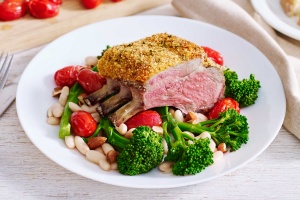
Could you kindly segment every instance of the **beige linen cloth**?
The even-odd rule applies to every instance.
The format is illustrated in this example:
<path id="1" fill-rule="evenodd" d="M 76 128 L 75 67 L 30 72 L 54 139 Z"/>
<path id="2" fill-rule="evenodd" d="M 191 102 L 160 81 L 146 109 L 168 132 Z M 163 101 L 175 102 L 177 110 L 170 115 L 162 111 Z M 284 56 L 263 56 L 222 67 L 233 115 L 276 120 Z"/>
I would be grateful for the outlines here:
<path id="1" fill-rule="evenodd" d="M 275 31 L 265 23 L 262 19 L 254 10 L 249 0 L 173 0 L 172 4 L 183 17 L 191 18 L 209 23 L 228 30 L 242 37 L 257 47 L 270 61 L 276 69 L 282 81 L 285 92 L 287 103 L 286 110 L 286 114 L 283 125 L 292 133 L 300 139 L 300 57 L 300 42 L 287 37 Z M 274 1 L 274 3 L 278 2 L 280 1 Z"/>

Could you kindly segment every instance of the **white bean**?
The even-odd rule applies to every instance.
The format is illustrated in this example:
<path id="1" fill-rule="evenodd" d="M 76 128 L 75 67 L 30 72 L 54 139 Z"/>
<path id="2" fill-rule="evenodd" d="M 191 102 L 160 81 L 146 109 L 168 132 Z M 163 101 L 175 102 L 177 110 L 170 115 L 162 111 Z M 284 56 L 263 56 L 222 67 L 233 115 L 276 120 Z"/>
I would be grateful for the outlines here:
<path id="1" fill-rule="evenodd" d="M 168 152 L 168 147 L 167 143 L 165 139 L 164 138 L 162 142 L 163 144 L 164 150 L 164 154 L 167 154 Z"/>
<path id="2" fill-rule="evenodd" d="M 125 135 L 128 129 L 127 130 L 127 125 L 123 123 L 121 124 L 117 127 L 116 126 L 116 130 L 122 135 Z"/>
<path id="3" fill-rule="evenodd" d="M 69 107 L 71 111 L 75 112 L 83 109 L 77 104 L 73 102 L 69 102 Z"/>
<path id="4" fill-rule="evenodd" d="M 109 169 L 113 170 L 117 170 L 118 168 L 117 162 L 113 162 L 115 163 L 111 163 L 110 166 L 111 168 Z"/>
<path id="5" fill-rule="evenodd" d="M 85 154 L 90 150 L 88 146 L 80 136 L 75 136 L 75 145 L 79 152 L 83 154 L 83 155 L 87 155 Z"/>
<path id="6" fill-rule="evenodd" d="M 216 148 L 216 144 L 211 138 L 210 141 L 209 147 L 213 153 L 214 151 L 215 153 Z"/>
<path id="7" fill-rule="evenodd" d="M 93 150 L 100 152 L 100 153 L 104 154 L 104 152 L 101 146 L 99 147 L 98 147 L 95 149 Z"/>
<path id="8" fill-rule="evenodd" d="M 133 135 L 133 133 L 131 132 L 133 132 L 135 128 L 131 128 L 131 129 L 127 131 L 124 135 L 125 138 L 130 139 Z"/>
<path id="9" fill-rule="evenodd" d="M 60 119 L 55 117 L 48 117 L 47 119 L 47 123 L 51 125 L 59 125 L 60 123 Z"/>
<path id="10" fill-rule="evenodd" d="M 99 104 L 96 104 L 92 106 L 88 106 L 85 104 L 84 103 L 81 107 L 81 109 L 87 112 L 91 113 L 95 113 L 96 112 L 96 108 L 99 107 Z"/>
<path id="11" fill-rule="evenodd" d="M 61 117 L 63 112 L 64 108 L 60 103 L 56 103 L 54 104 L 53 104 L 51 108 L 53 116 L 58 118 Z"/>
<path id="12" fill-rule="evenodd" d="M 172 168 L 173 162 L 166 161 L 162 162 L 159 166 L 159 170 L 162 172 L 167 173 L 172 173 Z"/>
<path id="13" fill-rule="evenodd" d="M 101 159 L 99 162 L 99 164 L 100 168 L 104 170 L 105 171 L 109 171 L 111 168 L 110 162 L 109 164 L 106 160 L 107 159 Z"/>
<path id="14" fill-rule="evenodd" d="M 62 89 L 61 93 L 59 97 L 59 103 L 63 106 L 67 105 L 66 104 L 69 93 L 69 87 L 65 86 L 62 88 Z"/>
<path id="15" fill-rule="evenodd" d="M 67 147 L 71 149 L 75 148 L 75 137 L 72 135 L 68 135 L 70 136 L 65 136 L 65 143 Z"/>
<path id="16" fill-rule="evenodd" d="M 163 128 L 160 126 L 154 126 L 153 125 L 152 130 L 160 134 L 161 136 L 163 133 Z"/>
<path id="17" fill-rule="evenodd" d="M 207 120 L 207 118 L 204 114 L 200 113 L 195 113 L 197 118 L 195 118 L 197 119 L 193 121 L 193 124 L 198 124 L 199 123 Z"/>
<path id="18" fill-rule="evenodd" d="M 106 159 L 106 156 L 98 151 L 92 150 L 88 151 L 86 154 L 86 158 L 87 160 L 96 164 L 99 164 L 99 161 L 102 159 Z"/>
<path id="19" fill-rule="evenodd" d="M 85 63 L 87 66 L 92 66 L 97 65 L 98 61 L 97 57 L 93 56 L 88 56 L 87 58 L 86 56 Z"/>
<path id="20" fill-rule="evenodd" d="M 99 113 L 95 112 L 96 113 L 91 113 L 92 116 L 94 120 L 98 123 L 100 122 L 100 118 Z"/>
<path id="21" fill-rule="evenodd" d="M 206 132 L 202 132 L 199 136 L 196 137 L 203 138 L 207 138 L 211 139 L 211 136 L 209 132 L 205 131 Z"/>
<path id="22" fill-rule="evenodd" d="M 175 121 L 182 122 L 184 121 L 183 113 L 179 110 L 176 110 L 174 114 L 174 118 L 177 120 Z"/>
<path id="23" fill-rule="evenodd" d="M 53 117 L 52 108 L 53 107 L 50 107 L 47 112 L 47 116 L 49 117 Z"/>
<path id="24" fill-rule="evenodd" d="M 108 152 L 112 150 L 114 151 L 114 148 L 112 147 L 113 146 L 108 143 L 104 143 L 103 145 L 102 143 L 102 148 L 104 152 L 104 153 L 106 156 Z"/>
<path id="25" fill-rule="evenodd" d="M 215 162 L 221 160 L 223 157 L 223 152 L 221 151 L 217 151 L 213 153 L 213 161 Z"/>

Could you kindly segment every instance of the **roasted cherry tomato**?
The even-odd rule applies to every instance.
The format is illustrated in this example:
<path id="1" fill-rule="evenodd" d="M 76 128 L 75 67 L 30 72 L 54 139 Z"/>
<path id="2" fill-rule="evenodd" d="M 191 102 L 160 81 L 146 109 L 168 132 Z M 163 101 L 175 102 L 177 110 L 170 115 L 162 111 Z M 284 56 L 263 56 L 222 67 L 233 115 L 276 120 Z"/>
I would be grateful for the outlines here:
<path id="1" fill-rule="evenodd" d="M 240 113 L 239 103 L 234 100 L 235 99 L 229 98 L 225 98 L 220 100 L 219 100 L 211 110 L 208 115 L 208 119 L 213 119 L 218 117 L 219 113 L 225 111 L 230 108 L 234 109 L 238 112 Z"/>
<path id="2" fill-rule="evenodd" d="M 18 19 L 25 15 L 27 10 L 26 6 L 26 2 L 22 0 L 5 0 L 0 3 L 0 20 L 5 21 L 9 21 L 13 20 Z"/>
<path id="3" fill-rule="evenodd" d="M 88 137 L 92 135 L 95 131 L 97 127 L 97 122 L 95 121 L 90 113 L 80 110 L 82 111 L 76 111 L 72 113 L 70 120 L 71 128 L 73 133 L 79 136 L 84 137 Z"/>
<path id="4" fill-rule="evenodd" d="M 82 66 L 67 66 L 57 71 L 56 72 L 54 75 L 54 79 L 57 86 L 62 86 L 60 87 L 66 86 L 70 87 L 74 85 L 74 84 L 77 80 L 77 76 L 79 72 L 80 69 L 85 68 Z"/>
<path id="5" fill-rule="evenodd" d="M 151 128 L 154 126 L 161 126 L 162 122 L 161 116 L 160 116 L 158 112 L 151 110 L 145 110 L 147 111 L 143 111 L 132 117 L 124 123 L 127 125 L 128 130 L 132 128 L 135 128 L 139 126 L 148 126 Z"/>
<path id="6" fill-rule="evenodd" d="M 223 60 L 223 56 L 218 52 L 208 47 L 204 46 L 202 46 L 202 47 L 206 53 L 208 57 L 214 61 L 216 63 L 220 65 L 223 65 L 224 61 Z"/>
<path id="7" fill-rule="evenodd" d="M 103 0 L 81 0 L 83 6 L 88 9 L 92 9 L 95 8 L 102 3 Z"/>
<path id="8" fill-rule="evenodd" d="M 60 2 L 59 1 L 51 0 L 29 0 L 28 2 L 28 6 L 29 12 L 33 17 L 41 19 L 54 17 L 54 16 L 58 15 L 59 11 Z"/>
<path id="9" fill-rule="evenodd" d="M 103 77 L 96 72 L 95 72 L 90 69 L 83 69 L 78 73 L 77 78 L 78 83 L 82 86 L 83 90 L 88 94 L 89 94 L 98 90 L 102 88 L 106 83 L 106 78 Z"/>

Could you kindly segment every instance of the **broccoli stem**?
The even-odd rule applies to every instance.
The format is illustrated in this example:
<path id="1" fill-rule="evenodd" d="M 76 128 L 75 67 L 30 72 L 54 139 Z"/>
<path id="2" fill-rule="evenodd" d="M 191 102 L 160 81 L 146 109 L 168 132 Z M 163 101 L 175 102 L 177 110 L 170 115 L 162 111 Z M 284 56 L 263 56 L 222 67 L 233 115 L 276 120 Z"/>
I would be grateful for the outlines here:
<path id="1" fill-rule="evenodd" d="M 78 103 L 78 96 L 83 93 L 83 90 L 81 86 L 76 82 L 71 88 L 68 97 L 67 102 L 65 106 L 64 111 L 62 115 L 60 123 L 59 138 L 63 139 L 66 137 L 64 136 L 68 136 L 71 134 L 71 130 L 70 119 L 72 112 L 70 108 L 69 107 L 69 102 Z"/>
<path id="2" fill-rule="evenodd" d="M 107 138 L 107 142 L 114 146 L 115 149 L 119 151 L 122 151 L 126 145 L 130 143 L 130 140 L 120 135 L 115 129 L 112 123 L 108 118 L 104 117 L 105 118 L 101 118 L 99 125 L 104 132 Z"/>

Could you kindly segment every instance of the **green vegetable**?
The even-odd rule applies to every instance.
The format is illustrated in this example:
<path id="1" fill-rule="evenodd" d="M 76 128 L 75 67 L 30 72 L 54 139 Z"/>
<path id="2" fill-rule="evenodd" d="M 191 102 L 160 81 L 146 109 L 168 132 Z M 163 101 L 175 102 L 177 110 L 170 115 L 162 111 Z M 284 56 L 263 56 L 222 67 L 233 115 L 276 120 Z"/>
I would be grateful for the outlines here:
<path id="1" fill-rule="evenodd" d="M 189 131 L 195 133 L 201 133 L 205 131 L 209 132 L 212 138 L 216 143 L 217 145 L 221 143 L 225 143 L 227 147 L 229 147 L 231 151 L 235 151 L 240 148 L 242 144 L 246 144 L 248 140 L 249 127 L 248 125 L 247 118 L 244 116 L 239 114 L 235 109 L 229 109 L 220 113 L 218 118 L 205 121 L 201 122 L 197 124 L 193 124 L 182 122 L 178 122 L 178 126 L 184 131 Z"/>
<path id="2" fill-rule="evenodd" d="M 118 165 L 118 169 L 120 173 L 128 175 L 135 175 L 149 172 L 150 171 L 161 163 L 163 158 L 164 150 L 162 142 L 162 137 L 147 126 L 139 126 L 133 131 L 133 135 L 130 140 L 120 135 L 115 129 L 112 123 L 106 118 L 102 118 L 100 123 L 104 131 L 107 138 L 107 142 L 114 146 L 119 152 L 119 155 L 117 161 Z"/>
<path id="3" fill-rule="evenodd" d="M 64 136 L 68 136 L 71 134 L 71 130 L 70 119 L 72 112 L 70 108 L 69 107 L 69 102 L 73 102 L 77 104 L 78 102 L 78 96 L 84 92 L 81 86 L 76 82 L 71 88 L 68 97 L 67 102 L 64 108 L 63 115 L 62 113 L 60 124 L 59 137 L 63 139 L 66 137 Z"/>
<path id="4" fill-rule="evenodd" d="M 249 79 L 245 79 L 239 80 L 236 72 L 229 69 L 227 69 L 223 71 L 225 78 L 225 86 L 226 84 L 225 93 L 225 97 L 230 97 L 234 99 L 239 103 L 240 107 L 246 107 L 251 105 L 255 103 L 255 102 L 258 97 L 258 92 L 260 87 L 260 81 L 255 79 L 255 76 L 251 73 Z"/>
<path id="5" fill-rule="evenodd" d="M 168 146 L 168 151 L 167 155 L 164 160 L 174 162 L 172 169 L 172 173 L 175 175 L 193 175 L 200 172 L 208 166 L 213 164 L 213 152 L 210 150 L 209 145 L 210 142 L 208 138 L 203 139 L 201 138 L 197 140 L 185 133 L 179 128 L 178 123 L 171 115 L 168 111 L 168 107 L 163 107 L 158 109 L 158 111 L 161 115 L 163 120 L 163 124 L 164 136 Z M 170 140 L 170 133 L 174 137 L 174 141 Z"/>

